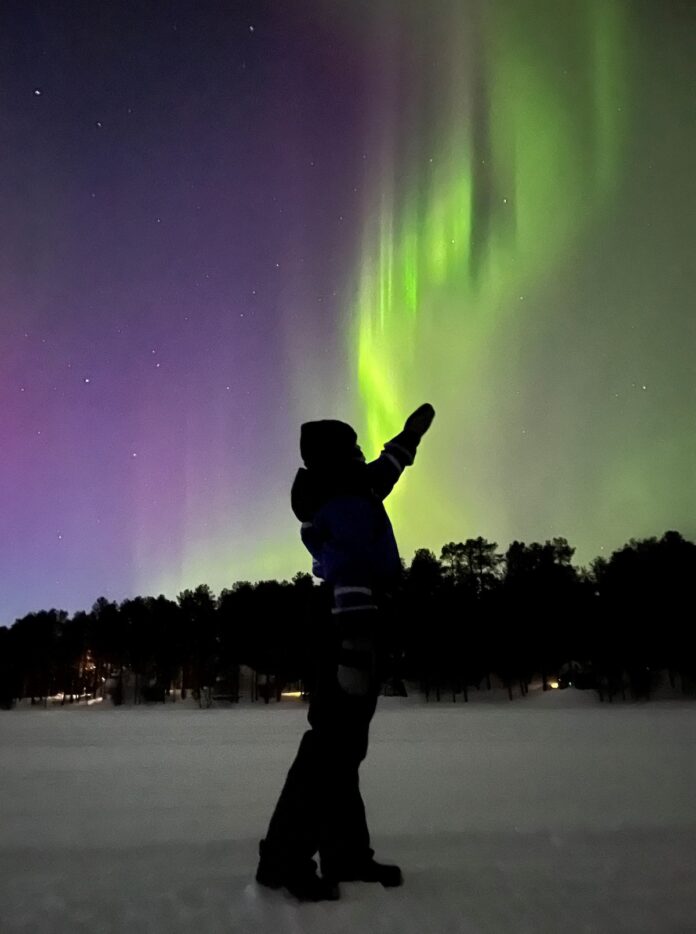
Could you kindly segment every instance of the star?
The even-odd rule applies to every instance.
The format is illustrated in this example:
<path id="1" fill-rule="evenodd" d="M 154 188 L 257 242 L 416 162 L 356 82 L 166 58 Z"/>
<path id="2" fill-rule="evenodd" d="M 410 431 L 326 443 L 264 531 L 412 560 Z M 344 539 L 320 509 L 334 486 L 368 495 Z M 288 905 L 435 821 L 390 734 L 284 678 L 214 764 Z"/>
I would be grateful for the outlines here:
<path id="1" fill-rule="evenodd" d="M 35 88 L 33 92 L 34 96 L 40 96 L 42 95 L 42 91 L 39 87 Z"/>

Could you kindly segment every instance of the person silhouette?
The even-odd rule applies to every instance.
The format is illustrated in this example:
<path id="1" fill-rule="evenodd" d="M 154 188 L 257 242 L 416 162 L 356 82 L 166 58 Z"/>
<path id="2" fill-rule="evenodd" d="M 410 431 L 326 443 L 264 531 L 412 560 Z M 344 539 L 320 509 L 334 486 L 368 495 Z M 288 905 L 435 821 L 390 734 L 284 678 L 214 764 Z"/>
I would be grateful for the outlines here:
<path id="1" fill-rule="evenodd" d="M 385 444 L 379 458 L 367 464 L 352 426 L 337 420 L 310 421 L 301 425 L 300 452 L 305 466 L 299 469 L 292 486 L 291 505 L 301 524 L 301 538 L 313 558 L 313 573 L 332 589 L 333 605 L 310 698 L 308 717 L 310 729 L 305 732 L 274 811 L 265 838 L 260 841 L 256 882 L 272 888 L 285 888 L 301 902 L 340 898 L 340 881 L 375 881 L 387 887 L 403 884 L 401 868 L 375 862 L 359 785 L 358 769 L 367 754 L 369 726 L 376 708 L 380 684 L 379 634 L 381 600 L 399 578 L 401 563 L 392 527 L 383 503 L 406 467 L 412 464 L 420 441 L 436 415 L 432 406 L 424 403 L 407 420 L 402 431 Z M 313 857 L 319 851 L 321 878 Z"/>

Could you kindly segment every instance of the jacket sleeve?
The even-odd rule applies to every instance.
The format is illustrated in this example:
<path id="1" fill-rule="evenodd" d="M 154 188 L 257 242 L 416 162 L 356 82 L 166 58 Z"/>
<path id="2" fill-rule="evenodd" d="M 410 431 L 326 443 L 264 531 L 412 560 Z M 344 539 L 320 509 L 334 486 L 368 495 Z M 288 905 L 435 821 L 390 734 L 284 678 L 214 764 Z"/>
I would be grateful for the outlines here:
<path id="1" fill-rule="evenodd" d="M 379 457 L 366 465 L 369 475 L 371 487 L 376 496 L 382 500 L 391 492 L 406 466 L 413 464 L 420 437 L 416 432 L 406 429 L 390 440 L 387 441 Z"/>

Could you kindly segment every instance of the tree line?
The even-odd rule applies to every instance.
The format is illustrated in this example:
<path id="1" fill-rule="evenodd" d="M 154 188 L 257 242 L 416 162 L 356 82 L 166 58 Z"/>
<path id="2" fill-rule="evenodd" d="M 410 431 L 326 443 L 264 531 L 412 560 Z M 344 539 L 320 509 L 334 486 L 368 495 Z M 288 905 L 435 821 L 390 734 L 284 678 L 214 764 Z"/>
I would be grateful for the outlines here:
<path id="1" fill-rule="evenodd" d="M 696 544 L 671 530 L 661 537 L 630 541 L 607 558 L 598 558 L 585 569 L 572 565 L 574 550 L 563 537 L 530 544 L 514 541 L 504 553 L 483 537 L 444 544 L 439 555 L 419 548 L 394 591 L 384 599 L 379 634 L 384 681 L 394 693 L 405 693 L 407 681 L 431 697 L 467 698 L 471 688 L 491 687 L 491 677 L 523 695 L 532 679 L 599 690 L 601 697 L 649 696 L 658 674 L 666 672 L 673 685 L 687 694 L 696 693 L 696 657 L 690 632 L 692 583 L 696 576 Z M 299 573 L 290 581 L 238 582 L 216 596 L 206 584 L 182 591 L 174 601 L 162 595 L 130 598 L 118 603 L 100 597 L 90 610 L 70 614 L 57 608 L 30 613 L 0 630 L 0 706 L 9 709 L 22 697 L 40 703 L 61 694 L 63 703 L 108 693 L 117 704 L 122 700 L 125 680 L 132 684 L 135 701 L 164 701 L 168 696 L 239 699 L 239 666 L 247 666 L 261 677 L 266 701 L 292 683 L 306 693 L 311 688 L 318 658 L 332 637 L 331 593 L 308 574 Z"/>

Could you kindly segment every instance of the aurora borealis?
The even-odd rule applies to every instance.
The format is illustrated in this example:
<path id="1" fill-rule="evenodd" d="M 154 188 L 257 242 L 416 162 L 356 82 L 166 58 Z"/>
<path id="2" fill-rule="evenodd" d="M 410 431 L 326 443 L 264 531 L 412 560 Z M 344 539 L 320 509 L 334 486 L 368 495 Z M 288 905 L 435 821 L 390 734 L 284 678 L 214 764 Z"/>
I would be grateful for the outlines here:
<path id="1" fill-rule="evenodd" d="M 1 624 L 39 607 L 87 608 L 96 598 L 176 591 L 205 581 L 217 590 L 239 579 L 289 575 L 309 567 L 288 502 L 301 421 L 324 416 L 353 421 L 369 456 L 423 400 L 434 403 L 438 419 L 389 506 L 403 554 L 480 534 L 501 544 L 566 535 L 582 563 L 635 537 L 675 530 L 696 536 L 696 326 L 694 322 L 694 5 L 676 0 L 437 0 L 309 0 L 305 4 L 246 3 L 90 4 L 81 0 L 65 9 L 39 2 L 3 4 L 0 67 L 2 248 L 0 252 Z"/>

